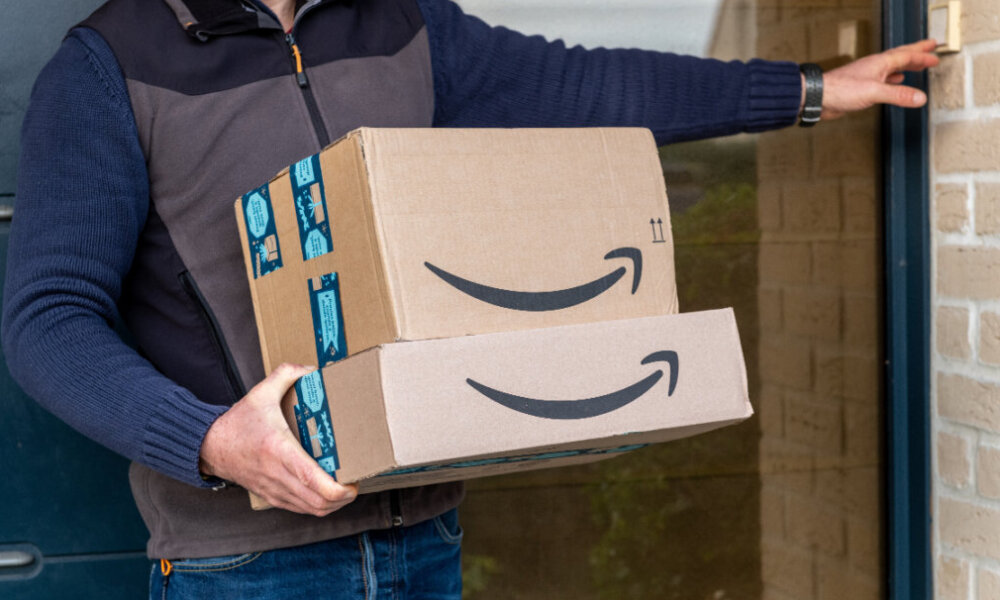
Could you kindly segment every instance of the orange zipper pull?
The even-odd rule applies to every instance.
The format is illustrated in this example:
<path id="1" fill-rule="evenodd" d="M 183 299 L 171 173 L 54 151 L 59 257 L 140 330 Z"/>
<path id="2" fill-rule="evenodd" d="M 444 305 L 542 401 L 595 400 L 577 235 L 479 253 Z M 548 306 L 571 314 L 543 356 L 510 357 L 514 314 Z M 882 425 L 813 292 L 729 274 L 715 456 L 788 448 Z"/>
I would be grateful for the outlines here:
<path id="1" fill-rule="evenodd" d="M 300 87 L 308 87 L 308 80 L 304 71 L 302 64 L 301 54 L 293 36 L 291 33 L 286 33 L 285 38 L 286 42 L 289 46 L 295 59 L 296 77 L 297 82 Z"/>

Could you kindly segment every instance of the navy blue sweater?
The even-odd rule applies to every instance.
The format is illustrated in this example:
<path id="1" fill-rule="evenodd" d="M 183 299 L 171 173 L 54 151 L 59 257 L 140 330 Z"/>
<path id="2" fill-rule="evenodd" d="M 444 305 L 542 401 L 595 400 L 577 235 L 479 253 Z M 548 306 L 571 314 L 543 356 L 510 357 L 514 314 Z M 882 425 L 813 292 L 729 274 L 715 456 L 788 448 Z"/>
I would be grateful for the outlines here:
<path id="1" fill-rule="evenodd" d="M 139 145 L 125 84 L 114 56 L 102 38 L 90 29 L 74 29 L 38 78 L 23 127 L 16 214 L 10 241 L 2 326 L 3 346 L 11 372 L 27 393 L 81 432 L 128 457 L 192 485 L 205 485 L 198 473 L 198 455 L 205 432 L 226 408 L 204 402 L 165 377 L 121 340 L 113 329 L 121 288 L 147 215 L 149 194 L 145 158 Z M 800 78 L 796 64 L 759 61 L 730 63 L 637 50 L 588 50 L 485 25 L 446 0 L 420 0 L 430 38 L 435 90 L 435 126 L 469 127 L 574 126 L 645 126 L 652 130 L 659 144 L 782 127 L 795 122 L 800 100 Z"/>

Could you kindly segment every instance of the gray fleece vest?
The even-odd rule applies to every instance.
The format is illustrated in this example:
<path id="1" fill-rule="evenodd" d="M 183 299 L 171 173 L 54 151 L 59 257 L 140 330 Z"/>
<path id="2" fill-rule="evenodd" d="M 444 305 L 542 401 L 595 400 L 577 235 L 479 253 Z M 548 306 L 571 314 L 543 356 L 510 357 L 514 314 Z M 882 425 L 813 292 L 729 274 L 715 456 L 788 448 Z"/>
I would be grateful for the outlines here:
<path id="1" fill-rule="evenodd" d="M 101 33 L 116 56 L 125 78 L 150 181 L 150 210 L 123 293 L 122 314 L 140 349 L 161 371 L 208 403 L 231 404 L 265 376 L 233 210 L 235 198 L 258 186 L 285 167 L 359 126 L 431 126 L 434 94 L 427 34 L 416 0 L 311 0 L 301 2 L 291 36 L 270 15 L 241 0 L 111 0 L 80 25 Z M 347 507 L 323 519 L 276 510 L 252 512 L 246 491 L 234 487 L 218 491 L 193 488 L 135 463 L 129 472 L 133 493 L 151 535 L 147 553 L 156 558 L 208 557 L 298 545 L 429 518 L 457 505 L 463 492 L 459 483 L 364 495 Z M 292 44 L 300 51 L 302 70 L 298 68 Z"/>

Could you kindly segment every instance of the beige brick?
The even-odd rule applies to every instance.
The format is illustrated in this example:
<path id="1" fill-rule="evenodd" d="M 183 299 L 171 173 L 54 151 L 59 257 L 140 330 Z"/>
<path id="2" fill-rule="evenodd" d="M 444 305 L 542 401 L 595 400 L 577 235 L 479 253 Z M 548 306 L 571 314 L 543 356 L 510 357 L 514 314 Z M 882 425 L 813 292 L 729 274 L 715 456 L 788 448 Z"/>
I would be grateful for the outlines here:
<path id="1" fill-rule="evenodd" d="M 810 494 L 813 489 L 814 459 L 811 450 L 801 445 L 779 439 L 765 437 L 761 439 L 759 450 L 759 457 L 762 485 L 766 488 L 773 488 L 801 494 Z"/>
<path id="2" fill-rule="evenodd" d="M 878 152 L 879 144 L 879 128 L 869 127 L 867 115 L 861 115 L 855 120 L 853 114 L 851 118 L 824 124 L 824 128 L 813 142 L 813 166 L 816 176 L 874 176 L 878 170 L 881 163 Z"/>
<path id="3" fill-rule="evenodd" d="M 941 417 L 957 422 L 994 431 L 1000 433 L 1000 389 L 997 385 L 973 380 L 960 375 L 941 373 L 938 377 L 938 410 Z"/>
<path id="4" fill-rule="evenodd" d="M 774 179 L 803 178 L 810 176 L 810 169 L 812 152 L 810 139 L 803 132 L 792 130 L 765 133 L 758 136 L 757 149 L 757 166 L 759 183 L 765 183 Z"/>
<path id="5" fill-rule="evenodd" d="M 787 337 L 769 336 L 761 340 L 760 347 L 760 370 L 761 378 L 764 383 L 784 385 L 799 389 L 808 389 L 812 383 L 811 354 L 809 344 Z"/>
<path id="6" fill-rule="evenodd" d="M 846 402 L 844 410 L 845 414 L 845 454 L 852 464 L 871 466 L 879 464 L 881 451 L 881 436 L 883 428 L 880 415 L 880 403 L 869 403 Z"/>
<path id="7" fill-rule="evenodd" d="M 844 271 L 843 286 L 848 289 L 863 291 L 873 291 L 879 287 L 879 270 L 881 265 L 879 255 L 878 244 L 874 238 L 869 240 L 857 240 L 843 243 L 843 249 L 844 262 L 843 267 Z"/>
<path id="8" fill-rule="evenodd" d="M 940 498 L 938 524 L 942 548 L 953 548 L 986 558 L 1000 559 L 1000 511 L 959 500 L 947 498 Z"/>
<path id="9" fill-rule="evenodd" d="M 782 191 L 784 225 L 785 231 L 799 233 L 821 233 L 836 232 L 840 230 L 840 190 L 838 181 L 829 179 L 818 179 L 810 181 L 790 181 L 784 185 Z"/>
<path id="10" fill-rule="evenodd" d="M 990 364 L 1000 364 L 1000 315 L 990 312 L 983 312 L 980 317 L 979 346 L 979 356 L 981 361 Z"/>
<path id="11" fill-rule="evenodd" d="M 819 469 L 815 475 L 816 483 L 815 499 L 838 509 L 838 514 L 861 519 L 873 524 L 878 523 L 879 519 L 881 492 L 880 474 L 877 466 L 869 467 L 841 468 L 829 468 Z"/>
<path id="12" fill-rule="evenodd" d="M 969 217 L 967 205 L 967 187 L 963 184 L 936 184 L 934 196 L 936 219 L 936 226 L 939 231 L 946 232 L 961 232 L 967 224 Z"/>
<path id="13" fill-rule="evenodd" d="M 1000 0 L 965 0 L 963 4 L 962 19 L 962 27 L 963 43 L 968 44 L 983 41 L 1000 39 Z"/>
<path id="14" fill-rule="evenodd" d="M 1000 574 L 994 571 L 983 569 L 978 570 L 978 600 L 987 600 L 1000 599 Z"/>
<path id="15" fill-rule="evenodd" d="M 851 354 L 846 356 L 845 365 L 846 369 L 845 378 L 844 394 L 846 398 L 864 401 L 876 401 L 879 396 L 880 376 L 882 364 L 878 356 L 874 354 Z"/>
<path id="16" fill-rule="evenodd" d="M 866 294 L 851 293 L 843 297 L 843 339 L 845 343 L 855 347 L 874 347 L 880 342 L 879 321 L 880 308 L 878 300 L 872 292 Z"/>
<path id="17" fill-rule="evenodd" d="M 848 522 L 848 552 L 851 565 L 859 571 L 877 578 L 883 576 L 882 569 L 882 539 L 880 523 L 849 517 Z"/>
<path id="18" fill-rule="evenodd" d="M 784 283 L 806 283 L 810 280 L 811 264 L 811 255 L 809 245 L 797 243 L 761 243 L 759 247 L 759 260 L 758 264 L 760 281 L 765 284 Z"/>
<path id="19" fill-rule="evenodd" d="M 814 479 L 812 470 L 790 470 L 786 471 L 773 471 L 762 474 L 761 480 L 767 484 L 779 489 L 792 493 L 807 494 L 811 493 L 814 487 Z"/>
<path id="20" fill-rule="evenodd" d="M 969 313 L 965 308 L 941 307 L 937 309 L 935 325 L 937 351 L 943 355 L 958 358 L 969 358 L 971 354 L 971 347 L 969 343 Z"/>
<path id="21" fill-rule="evenodd" d="M 979 183 L 976 187 L 976 201 L 975 205 L 976 217 L 976 231 L 980 234 L 995 234 L 1000 233 L 1000 184 L 992 183 Z"/>
<path id="22" fill-rule="evenodd" d="M 930 95 L 934 109 L 956 109 L 964 107 L 964 82 L 965 76 L 964 55 L 954 54 L 943 56 L 939 66 L 930 70 Z"/>
<path id="23" fill-rule="evenodd" d="M 785 538 L 784 518 L 785 512 L 784 500 L 785 494 L 781 491 L 770 488 L 762 488 L 760 499 L 761 507 L 761 521 L 762 539 Z"/>
<path id="24" fill-rule="evenodd" d="M 846 553 L 846 523 L 844 515 L 821 507 L 813 498 L 793 494 L 786 497 L 786 529 L 788 538 L 794 542 L 830 555 L 841 556 Z"/>
<path id="25" fill-rule="evenodd" d="M 757 31 L 757 53 L 759 57 L 772 60 L 790 60 L 805 61 L 808 54 L 808 42 L 807 38 L 808 28 L 799 23 L 786 21 L 780 23 L 763 26 Z M 783 9 L 789 5 L 785 4 Z"/>
<path id="26" fill-rule="evenodd" d="M 839 52 L 839 28 L 831 25 L 831 20 L 815 15 L 809 26 L 809 34 L 808 38 L 809 49 L 808 60 L 815 62 L 838 56 Z M 836 0 L 825 0 L 827 8 L 836 6 Z M 810 2 L 810 9 L 821 2 L 814 0 Z"/>
<path id="27" fill-rule="evenodd" d="M 819 402 L 793 396 L 786 398 L 785 421 L 785 435 L 788 440 L 806 445 L 823 454 L 838 454 L 842 451 L 843 431 L 843 422 L 841 408 L 838 404 Z"/>
<path id="28" fill-rule="evenodd" d="M 816 374 L 815 391 L 823 397 L 843 397 L 845 370 L 845 358 L 841 352 L 823 349 L 817 351 L 815 359 L 815 368 Z"/>
<path id="29" fill-rule="evenodd" d="M 782 0 L 781 4 L 783 11 L 783 20 L 787 22 L 794 22 L 804 27 L 808 24 L 806 20 L 808 16 L 808 9 L 803 10 L 804 0 Z"/>
<path id="30" fill-rule="evenodd" d="M 783 293 L 783 311 L 786 332 L 815 339 L 835 341 L 839 340 L 842 327 L 841 300 L 839 292 L 822 290 L 788 288 Z"/>
<path id="31" fill-rule="evenodd" d="M 941 432 L 937 437 L 938 476 L 943 482 L 958 488 L 964 488 L 971 483 L 971 472 L 967 442 L 961 437 Z"/>
<path id="32" fill-rule="evenodd" d="M 766 232 L 771 231 L 779 231 L 782 227 L 782 217 L 781 186 L 775 181 L 766 181 L 760 183 L 757 188 L 758 225 L 761 230 Z"/>
<path id="33" fill-rule="evenodd" d="M 773 587 L 776 591 L 785 593 L 798 600 L 810 600 L 814 598 L 814 574 L 811 551 L 780 542 L 764 541 L 761 546 L 761 557 L 762 577 L 765 588 Z"/>
<path id="34" fill-rule="evenodd" d="M 812 453 L 809 448 L 799 444 L 780 439 L 761 439 L 759 452 L 760 466 L 763 474 L 813 471 L 815 462 Z"/>
<path id="35" fill-rule="evenodd" d="M 1000 249 L 958 246 L 942 246 L 938 248 L 937 273 L 937 292 L 946 297 L 981 300 L 986 300 L 1000 297 Z"/>
<path id="36" fill-rule="evenodd" d="M 812 262 L 813 282 L 818 284 L 871 293 L 878 287 L 878 272 L 879 261 L 876 240 L 872 238 L 859 240 L 832 242 L 817 242 L 813 244 L 813 258 Z"/>
<path id="37" fill-rule="evenodd" d="M 775 587 L 765 584 L 762 591 L 761 600 L 802 600 L 800 598 L 793 596 Z M 812 596 L 808 597 L 812 599 Z"/>
<path id="38" fill-rule="evenodd" d="M 978 56 L 973 59 L 973 98 L 976 106 L 987 106 L 1000 103 L 1000 53 L 991 53 Z"/>
<path id="39" fill-rule="evenodd" d="M 764 436 L 779 438 L 784 437 L 784 394 L 780 387 L 766 384 L 762 386 L 758 403 L 758 410 L 761 426 L 761 431 Z"/>
<path id="40" fill-rule="evenodd" d="M 853 233 L 874 233 L 878 225 L 877 215 L 877 184 L 874 177 L 844 177 L 841 184 L 844 212 L 844 230 Z"/>
<path id="41" fill-rule="evenodd" d="M 932 132 L 934 163 L 936 170 L 943 173 L 958 172 L 970 172 L 1000 170 L 1000 145 L 995 143 L 1000 136 L 1000 118 L 986 121 L 963 121 L 942 123 L 936 126 Z"/>
<path id="42" fill-rule="evenodd" d="M 841 0 L 840 6 L 845 13 L 845 17 L 858 20 L 870 18 L 872 9 L 872 4 L 863 0 Z"/>
<path id="43" fill-rule="evenodd" d="M 938 556 L 935 571 L 935 600 L 967 600 L 969 587 L 969 565 L 963 560 L 946 556 Z"/>
<path id="44" fill-rule="evenodd" d="M 811 244 L 812 258 L 812 283 L 821 286 L 832 288 L 841 288 L 843 284 L 844 262 L 844 250 L 843 243 L 839 241 L 818 241 Z"/>
<path id="45" fill-rule="evenodd" d="M 818 589 L 817 600 L 878 600 L 882 598 L 880 582 L 881 578 L 877 577 L 851 569 L 846 561 L 821 557 L 818 562 L 817 577 Z"/>
<path id="46" fill-rule="evenodd" d="M 1000 449 L 985 447 L 979 447 L 977 454 L 976 478 L 978 493 L 984 497 L 994 499 L 1000 499 Z"/>
<path id="47" fill-rule="evenodd" d="M 773 333 L 782 331 L 783 327 L 782 308 L 782 293 L 780 288 L 774 288 L 758 287 L 758 305 L 759 325 L 762 331 Z"/>
<path id="48" fill-rule="evenodd" d="M 775 24 L 781 21 L 781 2 L 778 0 L 759 0 L 756 4 L 756 14 L 757 18 L 756 22 L 759 30 L 765 26 Z M 757 49 L 756 54 L 761 52 Z"/>

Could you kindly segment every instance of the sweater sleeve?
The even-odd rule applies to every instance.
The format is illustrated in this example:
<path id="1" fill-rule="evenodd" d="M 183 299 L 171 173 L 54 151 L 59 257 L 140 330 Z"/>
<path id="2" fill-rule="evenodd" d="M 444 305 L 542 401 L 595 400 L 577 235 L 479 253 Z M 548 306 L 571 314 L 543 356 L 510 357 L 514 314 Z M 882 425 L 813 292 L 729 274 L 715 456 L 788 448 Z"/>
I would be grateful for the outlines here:
<path id="1" fill-rule="evenodd" d="M 226 407 L 207 404 L 165 377 L 123 342 L 112 327 L 118 315 L 116 304 L 146 218 L 149 198 L 148 178 L 122 74 L 107 44 L 92 30 L 79 29 L 70 34 L 36 81 L 22 130 L 15 216 L 10 234 L 2 316 L 2 340 L 6 361 L 14 378 L 31 397 L 79 431 L 115 451 L 177 479 L 196 486 L 206 486 L 197 469 L 203 435 Z"/>
<path id="2" fill-rule="evenodd" d="M 796 63 L 773 62 L 756 59 L 747 63 L 722 61 L 643 50 L 568 47 L 561 41 L 550 42 L 539 36 L 526 36 L 502 27 L 491 27 L 477 18 L 466 15 L 450 0 L 418 0 L 428 29 L 435 89 L 435 125 L 472 127 L 485 126 L 638 126 L 650 128 L 659 144 L 779 128 L 795 123 L 801 98 L 801 80 Z"/>

